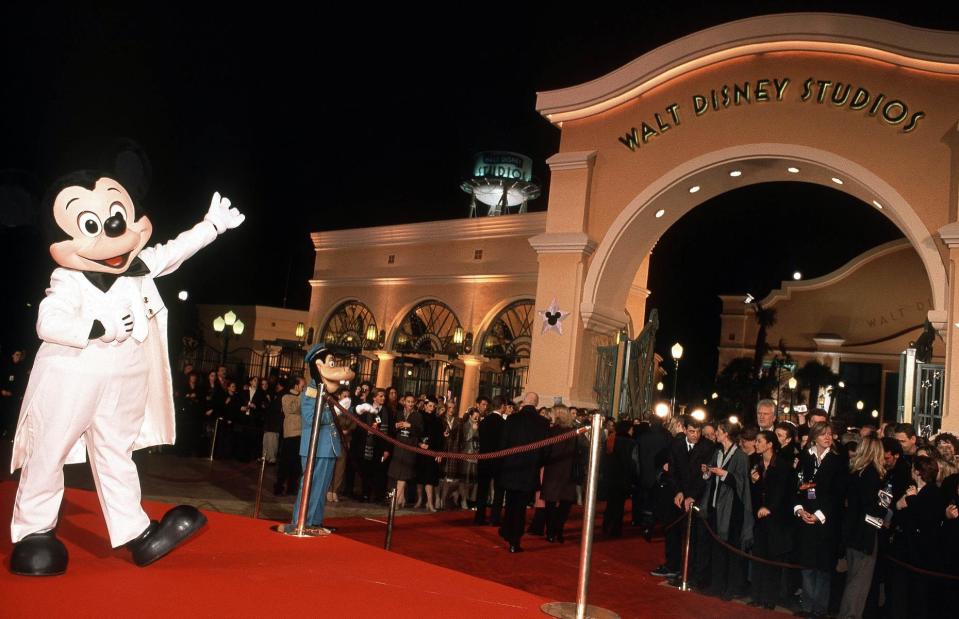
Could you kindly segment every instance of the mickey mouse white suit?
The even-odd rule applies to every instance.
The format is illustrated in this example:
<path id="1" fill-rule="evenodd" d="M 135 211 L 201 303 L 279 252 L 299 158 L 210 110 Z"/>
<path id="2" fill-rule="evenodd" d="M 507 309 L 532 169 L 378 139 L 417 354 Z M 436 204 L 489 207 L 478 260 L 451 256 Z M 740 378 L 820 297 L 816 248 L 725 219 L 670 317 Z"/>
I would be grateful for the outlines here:
<path id="1" fill-rule="evenodd" d="M 140 485 L 132 454 L 135 449 L 174 442 L 174 410 L 166 336 L 167 313 L 153 279 L 168 274 L 226 230 L 242 223 L 243 217 L 217 194 L 204 221 L 166 243 L 143 249 L 139 256 L 149 273 L 118 276 L 105 293 L 80 271 L 64 268 L 55 268 L 44 301 L 40 304 L 37 331 L 42 340 L 23 401 L 14 444 L 11 471 L 22 467 L 11 528 L 13 541 L 55 528 L 63 492 L 63 464 L 84 461 L 84 449 L 90 454 L 91 467 L 113 547 L 121 546 L 140 535 L 151 523 L 140 504 Z M 103 317 L 132 315 L 133 328 L 127 335 Z M 94 319 L 103 323 L 106 333 L 102 338 L 89 339 Z"/>

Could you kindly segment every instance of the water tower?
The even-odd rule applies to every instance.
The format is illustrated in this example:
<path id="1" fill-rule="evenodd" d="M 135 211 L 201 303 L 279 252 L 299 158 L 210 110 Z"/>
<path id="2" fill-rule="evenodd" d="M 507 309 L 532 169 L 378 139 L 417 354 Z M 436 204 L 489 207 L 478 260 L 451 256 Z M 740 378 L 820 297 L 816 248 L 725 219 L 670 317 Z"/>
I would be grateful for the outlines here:
<path id="1" fill-rule="evenodd" d="M 470 217 L 477 217 L 477 201 L 488 206 L 487 216 L 508 214 L 512 208 L 519 207 L 517 213 L 526 213 L 528 201 L 540 196 L 540 188 L 532 179 L 532 160 L 524 155 L 505 151 L 484 151 L 475 156 L 472 176 L 461 184 L 462 191 L 471 194 Z"/>

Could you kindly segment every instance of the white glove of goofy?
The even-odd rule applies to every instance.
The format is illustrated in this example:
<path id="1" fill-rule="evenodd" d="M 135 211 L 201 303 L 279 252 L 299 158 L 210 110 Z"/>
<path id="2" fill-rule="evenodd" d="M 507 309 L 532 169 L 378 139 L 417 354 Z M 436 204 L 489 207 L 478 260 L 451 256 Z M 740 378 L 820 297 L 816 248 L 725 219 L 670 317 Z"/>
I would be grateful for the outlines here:
<path id="1" fill-rule="evenodd" d="M 117 173 L 80 170 L 60 179 L 51 189 L 43 209 L 50 215 L 50 231 L 56 236 L 49 252 L 59 267 L 54 270 L 45 300 L 40 305 L 37 328 L 41 343 L 25 394 L 13 447 L 12 470 L 22 468 L 11 527 L 14 548 L 9 561 L 12 573 L 37 576 L 63 574 L 67 567 L 67 549 L 55 536 L 63 490 L 63 464 L 82 460 L 84 446 L 95 464 L 92 468 L 112 547 L 127 546 L 136 565 L 145 566 L 166 555 L 205 525 L 206 517 L 193 507 L 180 505 L 168 511 L 159 522 L 150 520 L 141 507 L 138 475 L 130 450 L 174 442 L 174 412 L 166 336 L 166 311 L 153 279 L 169 273 L 225 231 L 240 226 L 245 217 L 217 192 L 202 222 L 168 242 L 146 247 L 153 225 L 142 212 L 142 203 L 118 179 Z"/>

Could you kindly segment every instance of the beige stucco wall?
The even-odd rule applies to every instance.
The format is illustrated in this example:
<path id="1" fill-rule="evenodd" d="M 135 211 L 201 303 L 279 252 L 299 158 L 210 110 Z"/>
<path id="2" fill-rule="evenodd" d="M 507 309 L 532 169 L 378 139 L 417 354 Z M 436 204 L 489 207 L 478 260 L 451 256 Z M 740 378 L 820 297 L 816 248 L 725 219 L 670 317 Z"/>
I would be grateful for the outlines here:
<path id="1" fill-rule="evenodd" d="M 920 335 L 930 304 L 930 290 L 922 263 L 908 241 L 902 240 L 887 243 L 861 255 L 829 274 L 809 281 L 784 281 L 781 287 L 759 301 L 763 306 L 776 310 L 777 323 L 767 331 L 767 342 L 774 347 L 782 338 L 789 353 L 798 359 L 816 358 L 830 362 L 837 353 L 840 361 L 881 363 L 885 370 L 898 371 L 899 354 Z M 734 358 L 753 355 L 758 329 L 752 308 L 743 303 L 744 294 L 722 296 L 723 306 L 719 339 L 719 369 Z M 840 346 L 821 347 L 814 339 L 823 336 L 845 340 Z M 946 345 L 938 339 L 933 349 L 935 360 L 943 362 Z"/>
<path id="2" fill-rule="evenodd" d="M 229 342 L 230 351 L 239 348 L 251 348 L 255 350 L 262 350 L 264 341 L 285 340 L 296 340 L 295 331 L 297 323 L 308 321 L 308 311 L 257 305 L 197 305 L 197 315 L 206 341 L 218 349 L 222 344 L 222 334 L 214 332 L 212 325 L 214 319 L 232 310 L 244 324 L 244 333 L 238 336 L 231 334 Z"/>

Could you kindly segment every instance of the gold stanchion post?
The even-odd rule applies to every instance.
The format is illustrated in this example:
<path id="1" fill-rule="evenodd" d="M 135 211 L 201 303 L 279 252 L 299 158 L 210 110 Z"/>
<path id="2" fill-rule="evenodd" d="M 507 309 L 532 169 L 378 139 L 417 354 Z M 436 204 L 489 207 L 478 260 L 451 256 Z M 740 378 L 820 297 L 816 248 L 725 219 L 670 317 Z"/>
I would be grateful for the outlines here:
<path id="1" fill-rule="evenodd" d="M 620 619 L 615 612 L 587 604 L 589 577 L 596 506 L 596 495 L 602 443 L 603 416 L 599 413 L 592 415 L 591 423 L 590 450 L 581 544 L 578 581 L 576 602 L 553 602 L 542 605 L 541 609 L 544 613 L 565 619 Z"/>
<path id="2" fill-rule="evenodd" d="M 384 546 L 385 550 L 391 550 L 391 546 L 393 529 L 396 509 L 397 497 L 397 492 L 395 488 L 389 491 L 389 500 L 390 498 L 387 524 L 387 528 Z"/>
<path id="3" fill-rule="evenodd" d="M 689 591 L 688 580 L 689 559 L 691 543 L 691 535 L 694 513 L 698 509 L 695 505 L 691 505 L 687 515 L 686 529 L 683 552 L 682 577 L 680 588 L 681 591 Z"/>
<path id="4" fill-rule="evenodd" d="M 261 507 L 262 493 L 262 486 L 265 473 L 266 460 L 265 456 L 261 456 L 260 461 L 260 468 L 254 507 L 252 517 L 254 519 L 258 519 Z"/>
<path id="5" fill-rule="evenodd" d="M 287 525 L 276 525 L 275 530 L 286 535 L 303 538 L 308 537 L 319 537 L 329 534 L 323 529 L 311 528 L 306 526 L 306 521 L 312 483 L 316 452 L 320 429 L 320 422 L 322 415 L 322 403 L 325 393 L 324 383 L 318 379 L 316 388 L 317 392 L 314 407 L 309 447 L 305 467 L 302 478 L 302 488 L 300 494 L 301 499 L 298 508 L 295 527 L 291 528 Z"/>
<path id="6" fill-rule="evenodd" d="M 209 462 L 214 460 L 215 447 L 220 419 L 219 416 L 215 421 L 214 431 L 211 442 L 211 447 L 209 457 Z"/>

